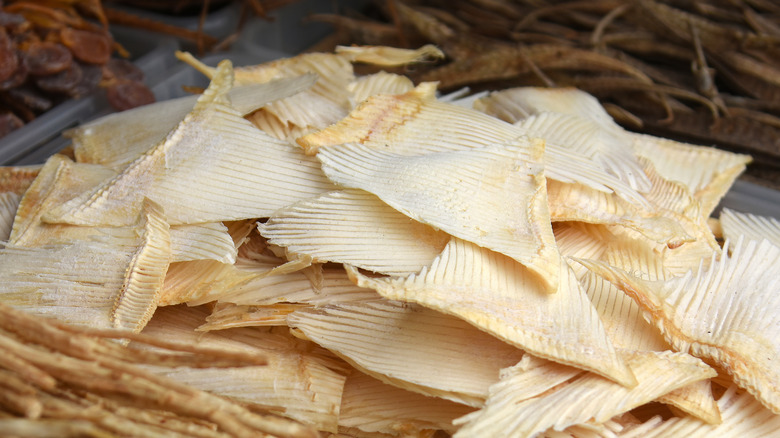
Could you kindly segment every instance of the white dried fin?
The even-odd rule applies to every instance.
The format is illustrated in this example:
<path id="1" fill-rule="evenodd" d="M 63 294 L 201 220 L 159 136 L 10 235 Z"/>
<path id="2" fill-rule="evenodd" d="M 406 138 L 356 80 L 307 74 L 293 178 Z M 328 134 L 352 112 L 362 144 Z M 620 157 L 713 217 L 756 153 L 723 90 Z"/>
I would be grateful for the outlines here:
<path id="1" fill-rule="evenodd" d="M 577 183 L 563 183 L 549 179 L 547 184 L 551 218 L 554 221 L 577 221 L 595 224 L 616 225 L 633 229 L 656 242 L 676 246 L 693 239 L 685 230 L 674 217 L 669 217 L 659 209 L 646 210 L 624 200 L 612 193 L 605 193 Z"/>
<path id="2" fill-rule="evenodd" d="M 410 91 L 415 88 L 413 82 L 406 76 L 381 71 L 377 73 L 360 77 L 348 85 L 348 89 L 352 94 L 351 101 L 353 106 L 362 102 L 372 96 L 380 94 L 389 94 L 391 95 L 402 94 Z"/>
<path id="3" fill-rule="evenodd" d="M 444 247 L 449 239 L 449 235 L 424 224 L 412 220 L 392 208 L 370 193 L 359 190 L 346 190 L 326 194 L 310 201 L 303 201 L 277 211 L 263 224 L 258 225 L 261 234 L 273 244 L 285 247 L 290 253 L 310 255 L 317 262 L 329 261 L 348 264 L 384 274 L 399 275 L 417 272 L 432 261 Z"/>
<path id="4" fill-rule="evenodd" d="M 136 225 L 126 228 L 117 228 L 110 234 L 31 248 L 10 245 L 0 250 L 0 281 L 4 286 L 0 294 L 3 302 L 36 314 L 58 318 L 68 323 L 101 328 L 117 327 L 128 330 L 140 330 L 154 309 L 156 295 L 169 262 L 169 248 L 165 247 L 168 226 L 158 216 L 151 212 L 149 217 L 142 217 Z"/>
<path id="5" fill-rule="evenodd" d="M 614 235 L 604 226 L 579 222 L 560 222 L 553 224 L 553 229 L 560 252 L 565 257 L 576 257 L 590 259 L 601 259 L 607 249 L 609 244 L 614 240 Z"/>
<path id="6" fill-rule="evenodd" d="M 720 410 L 711 390 L 711 382 L 707 379 L 681 387 L 659 398 L 657 401 L 674 407 L 709 424 L 720 424 L 722 421 Z"/>
<path id="7" fill-rule="evenodd" d="M 334 188 L 322 173 L 317 162 L 287 143 L 273 138 L 260 131 L 224 102 L 232 79 L 232 70 L 229 62 L 223 61 L 210 87 L 199 99 L 194 110 L 169 134 L 168 138 L 129 165 L 122 173 L 89 192 L 53 209 L 45 216 L 45 220 L 83 225 L 126 225 L 130 217 L 135 217 L 140 210 L 142 199 L 146 197 L 162 206 L 171 225 L 265 217 L 275 210 L 300 199 L 304 199 Z"/>
<path id="8" fill-rule="evenodd" d="M 722 229 L 723 237 L 732 241 L 737 241 L 742 235 L 745 240 L 759 240 L 766 239 L 780 248 L 780 221 L 774 217 L 763 216 L 747 213 L 741 213 L 730 209 L 724 208 L 720 215 L 720 222 Z"/>
<path id="9" fill-rule="evenodd" d="M 546 294 L 545 287 L 520 264 L 506 256 L 493 252 L 455 237 L 429 268 L 423 269 L 420 273 L 403 278 L 371 278 L 348 269 L 360 286 L 372 288 L 388 299 L 412 302 L 458 317 L 503 340 L 542 358 L 588 370 L 628 386 L 635 384 L 634 378 L 624 361 L 618 355 L 608 337 L 595 309 L 582 289 L 574 273 L 563 260 L 559 260 L 559 288 L 555 294 Z"/>
<path id="10" fill-rule="evenodd" d="M 271 102 L 264 106 L 260 111 L 269 113 L 276 117 L 283 126 L 287 126 L 291 131 L 295 129 L 295 135 L 300 136 L 313 131 L 324 128 L 339 121 L 347 114 L 346 110 L 327 99 L 315 93 L 311 90 L 307 90 L 287 98 Z"/>
<path id="11" fill-rule="evenodd" d="M 254 327 L 287 326 L 287 316 L 292 313 L 303 308 L 309 307 L 311 305 L 295 303 L 297 304 L 282 303 L 260 306 L 238 305 L 230 303 L 217 303 L 214 308 L 211 314 L 206 318 L 206 322 L 198 327 L 196 331 L 212 331 L 243 327 Z"/>
<path id="12" fill-rule="evenodd" d="M 77 162 L 101 164 L 116 170 L 120 170 L 163 140 L 170 131 L 176 127 L 193 108 L 199 96 L 188 96 L 158 102 L 121 112 L 108 115 L 66 131 L 64 135 L 72 139 Z M 233 108 L 242 115 L 248 114 L 273 101 L 294 95 L 310 87 L 317 78 L 313 75 L 303 75 L 298 77 L 284 78 L 261 84 L 253 84 L 232 88 L 228 93 Z"/>
<path id="13" fill-rule="evenodd" d="M 487 388 L 498 379 L 498 373 L 501 368 L 515 364 L 522 356 L 522 351 L 500 341 L 456 318 L 417 306 L 385 301 L 368 303 L 332 305 L 295 312 L 288 317 L 289 325 L 301 331 L 309 339 L 332 351 L 363 372 L 382 381 L 404 389 L 473 406 L 480 406 L 487 395 Z"/>
<path id="14" fill-rule="evenodd" d="M 262 64 L 238 67 L 235 70 L 236 85 L 241 85 L 268 82 L 272 80 L 282 78 L 295 77 L 306 74 L 313 74 L 317 76 L 317 80 L 311 88 L 313 92 L 327 99 L 346 110 L 350 108 L 349 97 L 347 86 L 355 78 L 352 65 L 345 57 L 331 53 L 304 53 L 293 57 L 279 59 Z M 207 68 L 204 74 L 211 78 L 212 70 Z"/>
<path id="15" fill-rule="evenodd" d="M 232 237 L 228 232 L 228 228 L 220 222 L 186 225 L 178 225 L 170 228 L 171 251 L 172 262 L 177 262 L 199 260 L 214 260 L 224 263 L 234 264 L 238 252 Z"/>
<path id="16" fill-rule="evenodd" d="M 659 396 L 687 384 L 714 376 L 716 372 L 698 359 L 684 353 L 626 352 L 626 358 L 639 383 L 636 387 L 629 389 L 591 374 L 584 375 L 538 397 L 518 402 L 514 398 L 514 375 L 507 373 L 501 381 L 492 387 L 486 406 L 479 411 L 456 420 L 456 424 L 462 425 L 454 437 L 479 435 L 484 436 L 500 436 L 531 437 L 550 429 L 561 431 L 571 426 L 592 422 L 598 424 L 655 399 Z"/>
<path id="17" fill-rule="evenodd" d="M 165 222 L 164 213 L 160 207 L 147 200 L 144 204 L 142 212 L 143 216 L 143 227 L 142 242 L 138 250 L 133 256 L 126 271 L 124 282 L 115 302 L 111 315 L 112 327 L 138 332 L 144 327 L 151 318 L 157 306 L 157 298 L 161 291 L 171 257 L 171 247 L 169 225 Z"/>
<path id="18" fill-rule="evenodd" d="M 172 263 L 167 273 L 162 291 L 158 300 L 158 305 L 163 306 L 185 303 L 196 301 L 205 296 L 218 296 L 226 291 L 255 277 L 257 273 L 238 270 L 236 266 L 219 262 L 214 260 L 198 260 L 194 261 Z"/>
<path id="19" fill-rule="evenodd" d="M 551 293 L 557 289 L 558 263 L 559 256 L 550 224 L 543 171 L 540 161 L 544 143 L 519 139 L 513 143 L 503 146 L 412 156 L 406 156 L 358 145 L 322 148 L 317 156 L 323 164 L 323 170 L 330 179 L 342 186 L 361 189 L 374 194 L 393 208 L 413 219 L 444 231 L 452 235 L 509 256 L 521 263 L 537 274 Z"/>
<path id="20" fill-rule="evenodd" d="M 747 155 L 734 153 L 711 147 L 700 146 L 652 136 L 644 134 L 625 132 L 633 139 L 634 149 L 638 155 L 652 162 L 656 169 L 665 179 L 683 184 L 701 204 L 701 214 L 705 217 L 709 217 L 712 212 L 737 178 L 751 161 L 751 157 Z"/>
<path id="21" fill-rule="evenodd" d="M 14 218 L 16 215 L 17 209 L 21 200 L 21 196 L 12 192 L 2 192 L 0 195 L 0 242 L 6 242 L 11 234 Z"/>
<path id="22" fill-rule="evenodd" d="M 95 187 L 104 181 L 116 175 L 114 171 L 99 165 L 76 163 L 61 155 L 55 155 L 49 158 L 25 193 L 19 203 L 9 241 L 13 245 L 32 247 L 81 240 L 94 236 L 115 234 L 123 231 L 112 229 L 74 226 L 44 223 L 41 218 L 47 211 Z"/>
<path id="23" fill-rule="evenodd" d="M 336 46 L 335 51 L 336 54 L 344 57 L 352 62 L 359 62 L 382 66 L 397 66 L 421 62 L 443 59 L 446 55 L 434 45 L 428 44 L 414 50 L 383 46 Z"/>
<path id="24" fill-rule="evenodd" d="M 405 155 L 420 155 L 435 152 L 464 150 L 506 144 L 524 135 L 523 131 L 510 124 L 474 110 L 435 100 L 435 84 L 423 83 L 403 95 L 376 95 L 361 103 L 344 119 L 330 127 L 298 139 L 297 143 L 309 154 L 315 154 L 320 147 L 357 143 L 373 148 Z M 602 170 L 592 159 L 580 153 L 552 144 L 546 147 L 544 157 L 545 177 L 565 182 L 579 182 L 595 189 L 607 192 L 614 191 L 630 202 L 649 207 L 649 203 L 626 183 Z"/>
<path id="25" fill-rule="evenodd" d="M 715 256 L 696 274 L 691 273 L 662 282 L 648 282 L 632 276 L 620 269 L 596 262 L 582 261 L 587 267 L 618 286 L 640 304 L 675 349 L 710 359 L 727 371 L 738 385 L 744 388 L 774 412 L 780 412 L 780 392 L 777 384 L 780 380 L 780 370 L 775 359 L 780 355 L 780 295 L 776 293 L 780 286 L 780 280 L 765 274 L 775 270 L 780 260 L 780 249 L 766 241 L 741 241 L 736 244 L 730 257 L 725 250 L 718 260 Z"/>
<path id="26" fill-rule="evenodd" d="M 587 273 L 581 280 L 584 289 L 596 309 L 608 335 L 616 348 L 643 351 L 663 351 L 671 348 L 661 334 L 652 324 L 645 320 L 642 314 L 643 310 L 628 296 L 612 284 L 592 273 Z M 634 275 L 642 275 L 640 271 L 633 271 Z"/>
<path id="27" fill-rule="evenodd" d="M 746 436 L 765 437 L 775 437 L 780 427 L 780 416 L 767 409 L 748 393 L 739 390 L 737 386 L 730 386 L 717 402 L 723 421 L 719 424 L 710 424 L 691 417 L 676 417 L 665 420 L 655 417 L 640 425 L 627 428 L 620 438 L 656 438 L 684 436 L 690 438 L 707 438 L 711 437 L 726 438 L 742 438 Z"/>
<path id="28" fill-rule="evenodd" d="M 339 420 L 340 427 L 355 428 L 365 432 L 386 433 L 395 436 L 398 430 L 403 430 L 405 434 L 420 436 L 434 430 L 442 430 L 449 433 L 454 433 L 456 429 L 452 424 L 452 420 L 471 412 L 473 408 L 446 400 L 421 395 L 389 385 L 358 371 L 354 371 L 346 379 Z"/>
<path id="29" fill-rule="evenodd" d="M 272 305 L 283 302 L 292 303 L 302 303 L 320 306 L 333 302 L 375 300 L 380 298 L 373 290 L 356 286 L 348 277 L 343 269 L 323 269 L 322 284 L 318 291 L 312 285 L 308 277 L 301 272 L 294 272 L 275 274 L 272 267 L 260 265 L 239 259 L 237 265 L 242 273 L 256 273 L 252 278 L 233 287 L 221 290 L 217 293 L 205 294 L 192 302 L 193 304 L 204 303 L 216 300 L 225 303 L 232 303 L 244 305 Z"/>
<path id="30" fill-rule="evenodd" d="M 588 118 L 574 115 L 551 112 L 540 112 L 514 124 L 532 137 L 541 137 L 548 143 L 575 150 L 597 163 L 605 171 L 626 183 L 633 189 L 639 192 L 646 192 L 650 189 L 651 184 L 633 152 L 629 138 L 618 133 L 608 131 L 596 122 Z"/>
<path id="31" fill-rule="evenodd" d="M 176 306 L 159 309 L 143 333 L 153 337 L 224 351 L 240 351 L 263 355 L 268 358 L 268 365 L 262 366 L 227 368 L 194 368 L 186 367 L 168 368 L 148 366 L 148 370 L 171 378 L 180 383 L 239 401 L 256 409 L 277 409 L 285 416 L 328 432 L 336 432 L 338 415 L 345 378 L 342 374 L 327 368 L 330 364 L 317 357 L 310 344 L 303 344 L 287 332 L 255 328 L 233 329 L 215 332 L 199 332 L 195 330 L 209 313 L 205 309 Z"/>
<path id="32" fill-rule="evenodd" d="M 518 87 L 492 92 L 488 97 L 481 99 L 474 108 L 511 123 L 514 123 L 527 117 L 544 112 L 552 112 L 588 118 L 609 131 L 622 130 L 605 110 L 596 97 L 576 88 L 570 87 L 551 88 L 547 87 Z"/>

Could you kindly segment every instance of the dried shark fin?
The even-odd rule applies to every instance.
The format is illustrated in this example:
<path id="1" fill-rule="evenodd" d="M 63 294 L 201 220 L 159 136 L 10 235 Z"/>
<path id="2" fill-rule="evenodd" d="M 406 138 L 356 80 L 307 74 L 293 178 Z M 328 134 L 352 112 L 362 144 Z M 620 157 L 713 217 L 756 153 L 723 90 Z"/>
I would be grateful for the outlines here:
<path id="1" fill-rule="evenodd" d="M 457 428 L 452 425 L 453 420 L 474 410 L 471 407 L 438 398 L 428 397 L 389 385 L 358 371 L 353 371 L 346 380 L 339 419 L 340 427 L 355 428 L 364 432 L 375 433 L 379 432 L 394 435 L 401 429 L 406 434 L 416 434 L 420 436 L 429 431 L 440 430 L 453 434 Z"/>
<path id="2" fill-rule="evenodd" d="M 284 332 L 247 328 L 205 333 L 194 331 L 206 315 L 205 309 L 179 306 L 160 309 L 142 334 L 172 340 L 182 343 L 231 352 L 247 352 L 266 356 L 269 362 L 264 366 L 222 369 L 187 367 L 168 369 L 160 367 L 146 367 L 151 371 L 192 387 L 230 398 L 260 409 L 275 409 L 282 415 L 316 427 L 321 430 L 333 432 L 337 431 L 337 420 L 345 379 L 343 375 L 328 368 L 329 364 L 311 353 L 312 347 Z"/>
<path id="3" fill-rule="evenodd" d="M 758 436 L 774 436 L 780 428 L 780 416 L 765 407 L 748 393 L 741 390 L 735 385 L 728 388 L 717 402 L 723 420 L 717 424 L 708 424 L 695 418 L 685 417 L 677 417 L 664 420 L 659 417 L 655 417 L 642 424 L 627 429 L 621 436 L 627 438 L 657 438 L 673 436 L 684 436 L 692 438 L 703 438 L 716 436 L 720 438 L 739 438 L 747 435 Z"/>
<path id="4" fill-rule="evenodd" d="M 401 275 L 416 272 L 429 264 L 441 251 L 449 240 L 449 235 L 430 226 L 411 220 L 369 193 L 361 190 L 346 190 L 328 193 L 310 201 L 303 201 L 277 211 L 264 223 L 258 225 L 260 232 L 272 244 L 284 247 L 291 253 L 310 255 L 315 262 L 329 262 L 345 263 L 376 272 L 391 275 Z"/>
<path id="5" fill-rule="evenodd" d="M 11 233 L 18 206 L 21 200 L 21 196 L 11 192 L 2 192 L 0 195 L 0 241 L 5 242 L 7 241 Z"/>
<path id="6" fill-rule="evenodd" d="M 617 354 L 587 296 L 582 289 L 574 273 L 563 260 L 559 259 L 559 287 L 555 294 L 547 294 L 543 285 L 521 265 L 510 258 L 459 239 L 454 238 L 429 268 L 408 277 L 370 278 L 352 269 L 348 269 L 360 286 L 372 288 L 388 299 L 412 302 L 458 317 L 503 340 L 540 357 L 591 371 L 627 386 L 635 385 L 634 378 L 624 361 Z"/>
<path id="7" fill-rule="evenodd" d="M 735 244 L 730 256 L 725 249 L 719 260 L 715 256 L 696 273 L 655 282 L 642 280 L 616 268 L 603 263 L 581 260 L 588 268 L 601 275 L 632 297 L 645 311 L 675 349 L 710 359 L 727 371 L 738 385 L 746 389 L 773 412 L 780 412 L 780 370 L 775 359 L 780 352 L 777 329 L 780 312 L 780 297 L 776 292 L 780 286 L 776 278 L 766 276 L 780 261 L 780 249 L 766 241 L 740 241 Z"/>
<path id="8" fill-rule="evenodd" d="M 120 170 L 160 142 L 183 120 L 196 104 L 199 96 L 188 96 L 159 102 L 117 113 L 108 115 L 66 131 L 64 135 L 72 139 L 76 160 L 80 162 L 101 164 L 116 170 Z M 295 77 L 283 78 L 265 83 L 235 87 L 228 92 L 233 108 L 242 115 L 246 115 L 271 102 L 300 93 L 310 87 L 316 79 L 314 75 L 309 74 Z"/>
<path id="9" fill-rule="evenodd" d="M 559 257 L 550 225 L 543 170 L 540 161 L 544 146 L 541 142 L 521 138 L 504 146 L 411 156 L 406 156 L 374 149 L 359 145 L 346 145 L 321 149 L 317 156 L 323 164 L 323 171 L 333 181 L 345 187 L 361 189 L 374 194 L 384 202 L 412 219 L 442 230 L 452 235 L 509 256 L 537 273 L 549 292 L 554 293 L 557 288 L 558 262 Z"/>
<path id="10" fill-rule="evenodd" d="M 80 227 L 63 224 L 48 224 L 42 221 L 42 216 L 50 210 L 90 190 L 116 175 L 115 171 L 99 165 L 76 163 L 63 155 L 53 155 L 46 162 L 21 199 L 8 242 L 14 245 L 31 247 L 69 242 L 75 240 L 82 240 L 90 236 L 123 231 L 92 227 Z"/>
<path id="11" fill-rule="evenodd" d="M 655 169 L 663 178 L 680 183 L 687 187 L 694 198 L 701 203 L 701 217 L 709 217 L 727 191 L 731 188 L 735 180 L 752 160 L 750 156 L 742 154 L 738 154 L 714 148 L 695 145 L 643 134 L 629 133 L 633 141 L 637 154 L 652 162 Z"/>
<path id="12" fill-rule="evenodd" d="M 105 328 L 118 328 L 137 332 L 141 330 L 154 311 L 169 263 L 170 253 L 169 230 L 159 207 L 150 202 L 145 202 L 137 224 L 124 232 L 34 248 L 8 246 L 0 251 L 3 269 L 0 273 L 0 279 L 4 285 L 2 296 L 3 302 L 37 314 L 56 317 L 70 323 Z"/>
<path id="13" fill-rule="evenodd" d="M 403 95 L 376 95 L 359 104 L 347 117 L 338 123 L 320 131 L 298 138 L 297 143 L 309 154 L 315 154 L 320 147 L 356 143 L 405 155 L 420 155 L 435 152 L 454 151 L 506 144 L 526 134 L 522 129 L 474 110 L 435 100 L 435 84 L 423 83 Z M 625 199 L 638 205 L 649 205 L 642 195 L 621 180 L 604 171 L 595 161 L 578 151 L 564 148 L 550 143 L 545 149 L 544 160 L 546 177 L 564 182 L 579 182 L 600 191 L 615 192 Z"/>
<path id="14" fill-rule="evenodd" d="M 392 95 L 403 94 L 414 89 L 414 84 L 408 77 L 382 71 L 377 73 L 356 78 L 353 82 L 349 84 L 348 89 L 352 94 L 351 100 L 353 106 L 364 101 L 372 96 L 380 94 L 390 94 Z"/>
<path id="15" fill-rule="evenodd" d="M 354 63 L 357 62 L 389 67 L 405 65 L 420 62 L 443 59 L 445 55 L 442 51 L 432 44 L 428 44 L 416 49 L 405 49 L 393 47 L 379 46 L 336 46 L 335 53 L 346 58 Z"/>
<path id="16" fill-rule="evenodd" d="M 588 118 L 574 115 L 551 112 L 540 112 L 514 124 L 529 136 L 542 138 L 548 143 L 576 150 L 600 165 L 607 172 L 625 182 L 633 189 L 642 192 L 650 191 L 651 183 L 645 174 L 631 147 L 629 138 L 619 132 L 611 132 L 605 129 L 598 123 Z"/>
<path id="17" fill-rule="evenodd" d="M 115 301 L 111 315 L 113 327 L 132 331 L 137 333 L 141 331 L 151 318 L 157 306 L 157 299 L 162 289 L 163 283 L 170 263 L 171 249 L 169 225 L 164 221 L 164 213 L 160 207 L 145 198 L 142 210 L 144 226 L 140 248 L 132 257 L 128 266 L 122 288 Z"/>
<path id="18" fill-rule="evenodd" d="M 742 235 L 745 240 L 754 240 L 759 241 L 765 238 L 776 246 L 780 247 L 780 222 L 776 218 L 746 213 L 741 213 L 731 209 L 724 208 L 720 215 L 720 222 L 722 229 L 723 237 L 732 241 L 737 241 Z"/>
<path id="19" fill-rule="evenodd" d="M 417 306 L 385 301 L 367 303 L 340 304 L 296 311 L 288 317 L 288 323 L 307 338 L 334 352 L 361 371 L 386 383 L 415 392 L 479 407 L 487 395 L 487 388 L 497 380 L 499 370 L 520 360 L 523 352 L 490 336 L 459 319 Z"/>
<path id="20" fill-rule="evenodd" d="M 321 172 L 318 163 L 295 148 L 260 131 L 231 107 L 227 93 L 232 86 L 232 68 L 229 61 L 221 61 L 217 74 L 192 111 L 164 140 L 129 165 L 117 176 L 91 191 L 49 211 L 44 220 L 82 225 L 125 225 L 138 211 L 143 198 L 147 197 L 163 206 L 169 221 L 173 225 L 264 217 L 277 209 L 300 199 L 311 197 L 334 188 Z"/>
<path id="21" fill-rule="evenodd" d="M 716 375 L 714 370 L 699 360 L 685 353 L 629 352 L 626 357 L 639 384 L 632 388 L 626 388 L 592 374 L 584 374 L 535 398 L 516 400 L 515 391 L 517 384 L 515 380 L 524 377 L 521 369 L 505 372 L 500 382 L 492 386 L 486 406 L 481 410 L 458 419 L 455 423 L 462 426 L 454 436 L 471 436 L 476 433 L 487 436 L 509 435 L 519 437 L 533 437 L 547 430 L 562 431 L 569 427 L 590 422 L 598 424 L 646 403 L 678 387 Z"/>
<path id="22" fill-rule="evenodd" d="M 198 224 L 171 226 L 171 252 L 172 262 L 177 262 L 199 260 L 213 260 L 230 264 L 235 263 L 238 250 L 226 226 L 220 222 Z"/>

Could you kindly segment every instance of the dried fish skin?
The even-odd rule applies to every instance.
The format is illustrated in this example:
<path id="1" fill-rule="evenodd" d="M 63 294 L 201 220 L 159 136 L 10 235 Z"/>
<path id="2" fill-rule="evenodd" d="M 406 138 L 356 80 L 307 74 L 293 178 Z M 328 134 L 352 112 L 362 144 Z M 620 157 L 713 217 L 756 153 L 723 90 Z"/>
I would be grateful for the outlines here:
<path id="1" fill-rule="evenodd" d="M 545 147 L 542 142 L 521 138 L 505 146 L 407 156 L 356 145 L 321 148 L 316 157 L 322 162 L 323 172 L 333 181 L 343 186 L 367 191 L 410 218 L 442 230 L 452 235 L 507 255 L 537 273 L 549 292 L 554 293 L 557 288 L 558 262 L 559 256 L 550 225 L 543 167 L 540 162 Z"/>
<path id="2" fill-rule="evenodd" d="M 510 258 L 454 237 L 430 267 L 408 277 L 373 278 L 360 274 L 356 269 L 347 269 L 359 286 L 372 288 L 387 299 L 416 303 L 460 318 L 504 341 L 542 358 L 588 370 L 629 387 L 636 383 L 625 362 L 619 357 L 590 301 L 580 285 L 574 272 L 563 259 L 559 259 L 559 287 L 555 294 L 547 294 L 544 286 L 521 265 Z"/>
<path id="3" fill-rule="evenodd" d="M 277 140 L 254 127 L 229 105 L 227 93 L 232 86 L 232 68 L 229 61 L 223 61 L 214 79 L 193 110 L 163 141 L 130 164 L 117 176 L 91 191 L 49 211 L 45 219 L 52 222 L 86 225 L 127 225 L 128 218 L 136 215 L 143 197 L 147 197 L 163 206 L 170 224 L 175 225 L 265 217 L 277 209 L 300 199 L 314 196 L 334 188 L 322 173 L 317 162 L 284 141 Z"/>
<path id="4" fill-rule="evenodd" d="M 696 273 L 690 272 L 686 275 L 663 281 L 645 281 L 628 274 L 621 269 L 597 262 L 580 260 L 585 266 L 607 279 L 629 295 L 639 304 L 676 350 L 689 352 L 694 355 L 710 359 L 727 371 L 738 385 L 754 395 L 761 403 L 774 412 L 780 412 L 780 395 L 777 390 L 780 373 L 775 359 L 780 353 L 776 331 L 780 302 L 777 295 L 778 279 L 762 273 L 771 272 L 780 260 L 780 248 L 765 241 L 740 241 L 733 245 L 732 253 L 728 255 L 728 243 L 719 259 L 715 256 Z"/>
<path id="5" fill-rule="evenodd" d="M 289 253 L 310 255 L 314 262 L 332 262 L 343 263 L 380 273 L 391 275 L 400 275 L 414 273 L 426 266 L 439 254 L 449 240 L 449 234 L 413 220 L 392 208 L 370 193 L 359 190 L 344 190 L 323 195 L 311 201 L 303 201 L 277 211 L 265 223 L 257 225 L 261 234 L 268 239 L 269 243 L 287 248 Z"/>

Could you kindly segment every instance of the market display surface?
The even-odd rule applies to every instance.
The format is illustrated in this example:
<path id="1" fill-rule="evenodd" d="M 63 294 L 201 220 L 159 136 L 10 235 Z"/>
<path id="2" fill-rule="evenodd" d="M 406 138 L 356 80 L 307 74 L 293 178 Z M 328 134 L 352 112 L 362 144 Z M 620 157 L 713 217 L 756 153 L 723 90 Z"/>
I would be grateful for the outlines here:
<path id="1" fill-rule="evenodd" d="M 74 144 L 38 166 L 0 168 L 0 231 L 6 243 L 0 251 L 0 428 L 13 436 L 403 436 L 510 437 L 775 436 L 780 428 L 780 274 L 780 221 L 716 207 L 751 160 L 751 156 L 629 132 L 617 124 L 594 96 L 574 88 L 517 87 L 476 94 L 442 93 L 435 82 L 415 83 L 403 75 L 386 72 L 356 75 L 354 65 L 369 64 L 380 70 L 442 58 L 441 50 L 428 45 L 412 50 L 378 46 L 339 47 L 334 53 L 308 53 L 267 63 L 234 68 L 228 59 L 210 67 L 184 51 L 176 55 L 211 80 L 201 95 L 159 102 L 100 118 L 65 132 Z"/>

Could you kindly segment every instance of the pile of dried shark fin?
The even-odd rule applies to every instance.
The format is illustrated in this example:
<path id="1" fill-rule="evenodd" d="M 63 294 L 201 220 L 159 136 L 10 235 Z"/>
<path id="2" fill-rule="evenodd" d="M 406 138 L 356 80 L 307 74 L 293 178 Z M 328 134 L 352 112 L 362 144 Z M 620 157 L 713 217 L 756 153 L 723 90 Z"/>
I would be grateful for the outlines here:
<path id="1" fill-rule="evenodd" d="M 713 219 L 715 206 L 749 162 L 749 156 L 633 133 L 618 126 L 594 97 L 576 89 L 513 88 L 477 98 L 439 93 L 434 82 L 415 85 L 407 77 L 387 72 L 356 76 L 354 62 L 392 67 L 443 55 L 426 45 L 416 51 L 384 47 L 341 47 L 334 53 L 311 53 L 235 70 L 227 60 L 212 68 L 183 52 L 179 56 L 212 79 L 205 93 L 110 115 L 69 131 L 74 147 L 39 166 L 2 168 L 2 237 L 7 242 L 0 251 L 0 301 L 16 310 L 0 307 L 0 373 L 0 427 L 17 435 L 132 435 L 140 429 L 148 436 L 245 436 L 250 433 L 289 436 L 389 437 L 394 436 L 626 437 L 631 436 L 765 436 L 780 429 L 780 275 L 780 221 L 727 210 Z"/>
<path id="2" fill-rule="evenodd" d="M 374 13 L 315 16 L 311 18 L 334 23 L 341 31 L 336 38 L 338 44 L 380 44 L 401 46 L 437 43 L 449 59 L 432 67 L 417 67 L 410 73 L 415 81 L 439 81 L 442 91 L 468 86 L 476 91 L 522 85 L 575 86 L 596 96 L 623 127 L 636 131 L 751 154 L 755 159 L 744 178 L 780 189 L 780 3 L 763 0 L 598 0 L 594 1 L 526 0 L 394 0 L 373 2 L 380 7 Z"/>

